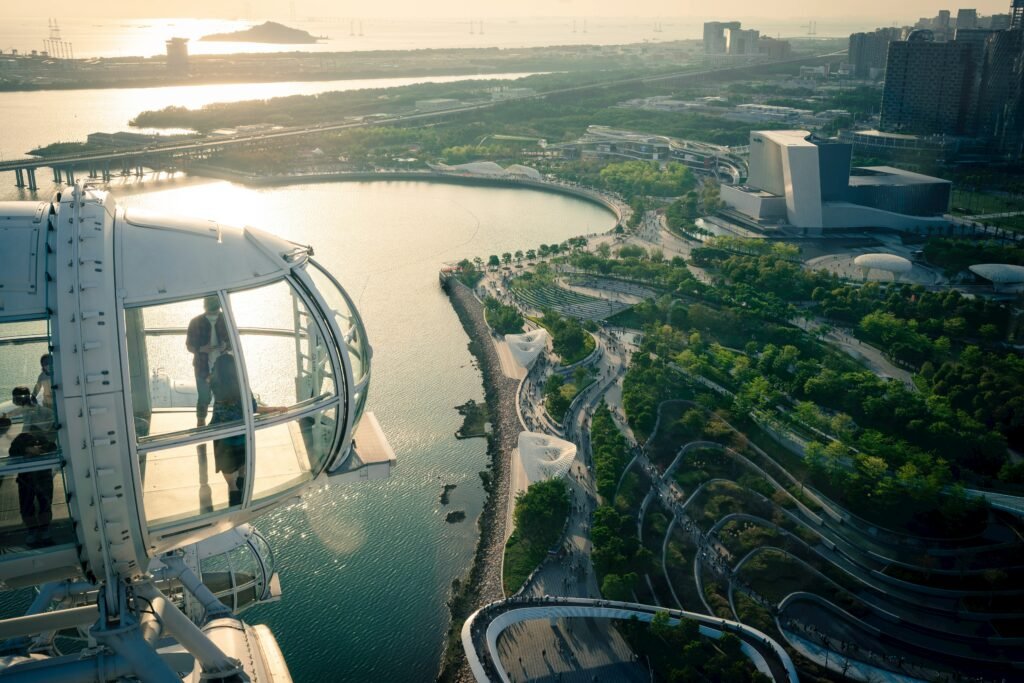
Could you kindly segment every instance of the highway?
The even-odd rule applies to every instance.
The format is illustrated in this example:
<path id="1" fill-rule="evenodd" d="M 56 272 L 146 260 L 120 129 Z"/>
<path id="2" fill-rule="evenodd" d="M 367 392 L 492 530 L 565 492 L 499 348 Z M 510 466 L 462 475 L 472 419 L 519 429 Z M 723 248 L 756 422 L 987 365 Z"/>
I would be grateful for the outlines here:
<path id="1" fill-rule="evenodd" d="M 649 83 L 741 72 L 762 67 L 804 63 L 841 55 L 844 51 L 821 55 L 807 56 L 774 62 L 766 62 L 692 71 L 682 71 L 652 76 L 641 76 L 600 82 L 558 89 L 523 97 L 470 105 L 434 112 L 404 114 L 369 120 L 348 121 L 295 127 L 269 132 L 220 137 L 196 142 L 155 145 L 100 153 L 69 155 L 45 158 L 29 158 L 0 162 L 0 172 L 51 167 L 83 166 L 128 158 L 154 157 L 189 153 L 319 133 L 373 126 L 414 124 L 427 122 L 468 113 L 492 109 L 508 104 L 601 89 L 641 83 Z"/>

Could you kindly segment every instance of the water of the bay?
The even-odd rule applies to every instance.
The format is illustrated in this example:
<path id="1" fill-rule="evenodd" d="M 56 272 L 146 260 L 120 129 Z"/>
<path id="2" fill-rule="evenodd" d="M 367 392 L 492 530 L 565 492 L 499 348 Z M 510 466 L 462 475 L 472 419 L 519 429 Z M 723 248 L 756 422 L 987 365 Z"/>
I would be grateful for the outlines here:
<path id="1" fill-rule="evenodd" d="M 453 407 L 472 399 L 483 401 L 481 378 L 466 347 L 468 340 L 439 285 L 436 272 L 443 261 L 528 248 L 610 228 L 614 221 L 604 209 L 572 198 L 526 190 L 401 182 L 319 184 L 256 190 L 220 181 L 121 194 L 117 200 L 126 206 L 205 217 L 229 224 L 252 224 L 315 247 L 317 258 L 334 273 L 357 301 L 375 351 L 369 409 L 376 413 L 398 456 L 398 466 L 389 482 L 322 488 L 309 493 L 300 505 L 267 515 L 257 523 L 275 549 L 284 592 L 283 601 L 251 610 L 246 619 L 269 624 L 279 639 L 296 681 L 356 680 L 401 682 L 430 680 L 436 672 L 448 618 L 445 601 L 452 580 L 463 575 L 471 558 L 483 496 L 477 473 L 486 466 L 485 441 L 453 438 L 462 420 Z M 466 510 L 467 522 L 448 525 L 444 516 L 448 510 Z M 458 484 L 447 507 L 438 503 L 443 484 Z"/>
<path id="2" fill-rule="evenodd" d="M 526 73 L 444 76 L 257 83 L 218 84 L 96 90 L 50 90 L 0 93 L 0 112 L 4 123 L 0 131 L 0 161 L 24 157 L 29 150 L 56 142 L 84 142 L 90 133 L 125 131 L 168 134 L 189 132 L 179 129 L 163 129 L 133 128 L 128 125 L 130 120 L 145 110 L 158 110 L 168 106 L 199 108 L 212 103 L 267 99 L 295 95 L 312 95 L 327 92 L 400 87 L 422 83 L 446 83 L 481 78 L 500 80 L 511 80 L 530 75 Z M 0 188 L 0 199 L 4 198 Z"/>

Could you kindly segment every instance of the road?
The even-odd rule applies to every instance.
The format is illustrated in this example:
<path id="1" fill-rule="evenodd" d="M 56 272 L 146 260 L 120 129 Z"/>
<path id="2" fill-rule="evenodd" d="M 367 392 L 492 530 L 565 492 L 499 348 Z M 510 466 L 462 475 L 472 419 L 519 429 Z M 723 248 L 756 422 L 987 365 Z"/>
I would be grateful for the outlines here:
<path id="1" fill-rule="evenodd" d="M 171 155 L 282 139 L 312 134 L 374 126 L 426 123 L 449 117 L 492 109 L 512 103 L 541 100 L 554 96 L 560 96 L 639 83 L 649 83 L 743 71 L 769 65 L 796 64 L 844 54 L 840 52 L 796 58 L 782 61 L 691 71 L 682 71 L 653 76 L 640 76 L 556 89 L 535 95 L 459 107 L 436 112 L 410 113 L 369 120 L 350 121 L 294 127 L 270 132 L 230 136 L 202 142 L 159 145 L 95 154 L 67 155 L 42 159 L 23 159 L 0 162 L 0 172 L 31 168 L 78 165 L 108 161 L 130 157 Z"/>

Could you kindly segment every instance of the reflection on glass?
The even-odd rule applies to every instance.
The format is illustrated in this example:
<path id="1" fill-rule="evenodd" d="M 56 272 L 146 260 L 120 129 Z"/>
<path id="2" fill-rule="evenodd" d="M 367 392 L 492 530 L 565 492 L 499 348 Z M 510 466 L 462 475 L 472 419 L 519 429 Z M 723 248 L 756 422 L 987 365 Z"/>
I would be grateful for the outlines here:
<path id="1" fill-rule="evenodd" d="M 181 521 L 203 514 L 240 504 L 240 494 L 233 494 L 220 466 L 236 463 L 240 451 L 240 461 L 244 466 L 245 440 L 244 432 L 216 440 L 144 452 L 139 455 L 145 514 L 150 527 Z"/>
<path id="2" fill-rule="evenodd" d="M 262 594 L 266 579 L 256 557 L 247 544 L 233 548 L 227 552 L 201 559 L 201 579 L 221 601 L 236 613 L 255 602 Z"/>
<path id="3" fill-rule="evenodd" d="M 325 466 L 335 435 L 337 409 L 333 407 L 289 422 L 258 429 L 255 438 L 255 476 L 252 496 L 254 501 L 282 492 L 312 479 Z"/>
<path id="4" fill-rule="evenodd" d="M 141 439 L 201 428 L 207 424 L 214 397 L 210 388 L 210 376 L 217 359 L 231 352 L 230 326 L 216 294 L 202 298 L 181 302 L 126 309 L 125 314 L 131 392 L 136 432 Z"/>
<path id="5" fill-rule="evenodd" d="M 48 468 L 40 470 L 7 475 L 0 478 L 0 552 L 8 553 L 73 542 L 73 533 L 67 506 L 63 480 L 59 471 Z"/>
<path id="6" fill-rule="evenodd" d="M 45 320 L 0 324 L 0 457 L 10 455 L 12 448 L 36 450 L 36 446 L 43 445 L 42 453 L 52 453 L 57 451 L 56 417 L 52 389 L 52 356 L 48 353 L 49 343 L 47 326 Z"/>
<path id="7" fill-rule="evenodd" d="M 230 294 L 232 313 L 238 328 L 251 390 L 261 405 L 287 408 L 304 402 L 331 397 L 335 391 L 326 345 L 317 325 L 289 283 L 281 281 L 264 287 Z"/>
<path id="8" fill-rule="evenodd" d="M 349 304 L 345 296 L 329 277 L 315 264 L 311 264 L 306 271 L 314 285 L 323 297 L 329 309 L 328 313 L 334 316 L 342 335 L 352 365 L 353 381 L 357 385 L 365 378 L 369 371 L 369 348 L 358 316 Z"/>

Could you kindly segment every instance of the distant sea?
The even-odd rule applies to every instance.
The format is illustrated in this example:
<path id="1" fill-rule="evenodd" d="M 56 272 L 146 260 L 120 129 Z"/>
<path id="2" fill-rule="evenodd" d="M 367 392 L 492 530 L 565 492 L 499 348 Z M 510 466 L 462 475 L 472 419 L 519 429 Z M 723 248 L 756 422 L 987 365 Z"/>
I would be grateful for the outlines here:
<path id="1" fill-rule="evenodd" d="M 189 49 L 192 54 L 219 54 L 249 52 L 317 51 L 321 52 L 489 47 L 509 48 L 560 45 L 604 45 L 698 39 L 702 37 L 702 23 L 685 19 L 565 18 L 534 20 L 496 19 L 471 22 L 467 20 L 393 20 L 368 18 L 332 17 L 290 19 L 278 17 L 274 20 L 327 38 L 319 43 L 307 45 L 276 45 L 230 42 L 199 42 L 199 37 L 213 33 L 236 31 L 264 21 L 256 17 L 254 21 L 175 18 L 61 18 L 59 24 L 62 40 L 72 43 L 75 58 L 151 56 L 165 53 L 165 41 L 172 37 L 190 38 Z M 0 49 L 7 54 L 13 47 L 21 52 L 45 49 L 44 41 L 48 38 L 48 19 L 43 18 L 11 19 L 0 23 Z M 771 37 L 807 37 L 807 25 L 791 19 L 787 22 L 748 21 L 744 23 Z M 823 22 L 817 24 L 816 37 L 843 37 L 855 31 L 873 29 L 879 22 Z"/>

